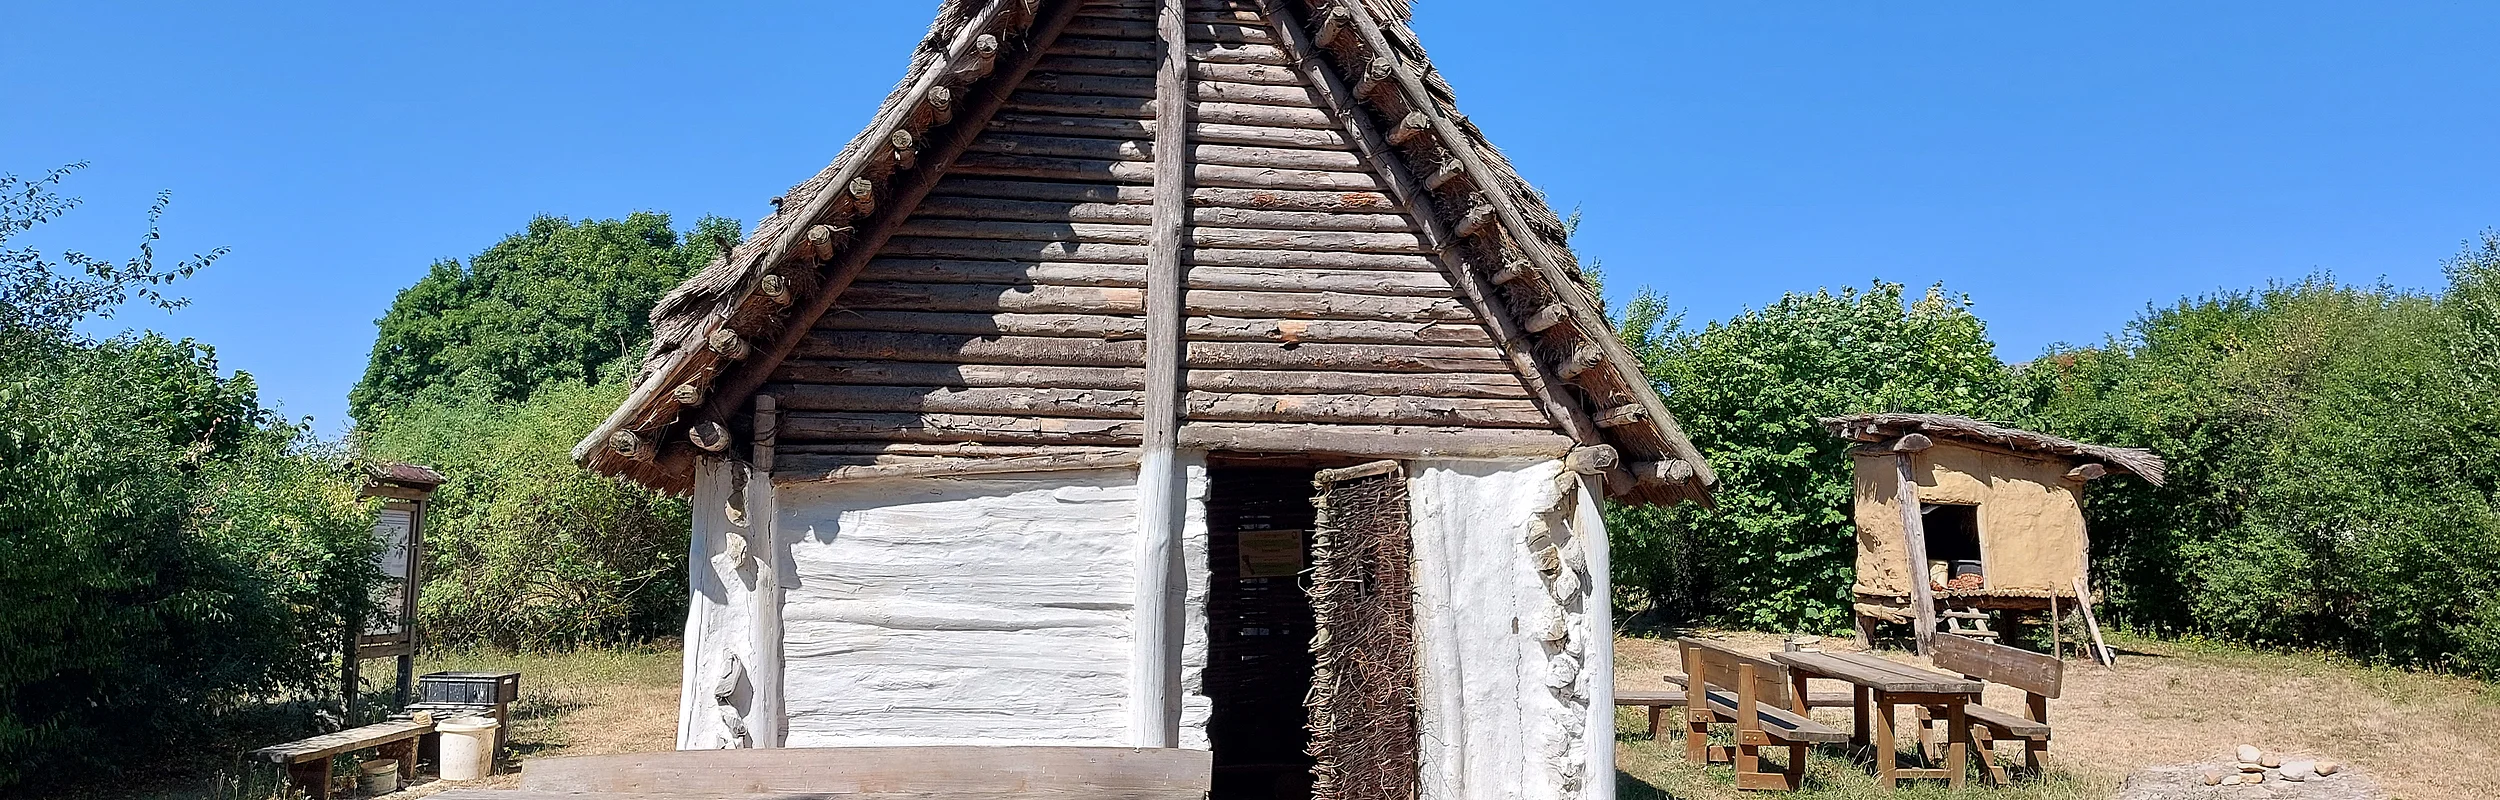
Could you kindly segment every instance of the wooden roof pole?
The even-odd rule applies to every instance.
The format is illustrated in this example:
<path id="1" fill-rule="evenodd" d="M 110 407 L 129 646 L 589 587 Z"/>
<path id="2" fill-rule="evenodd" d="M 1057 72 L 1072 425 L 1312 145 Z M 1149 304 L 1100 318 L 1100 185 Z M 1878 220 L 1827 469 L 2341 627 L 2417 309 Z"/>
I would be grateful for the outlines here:
<path id="1" fill-rule="evenodd" d="M 699 362 L 700 346 L 687 346 L 633 388 L 626 400 L 573 451 L 577 461 L 616 441 L 621 435 L 640 446 L 648 446 L 656 457 L 659 433 L 668 427 L 667 423 L 649 424 L 644 410 L 660 397 L 699 373 L 690 368 Z M 906 93 L 901 107 L 906 113 L 888 115 L 877 123 L 869 141 L 886 140 L 953 71 L 952 67 L 973 51 L 983 33 L 995 25 L 1013 2 L 997 0 L 976 13 Z M 787 226 L 754 262 L 753 273 L 771 272 L 797 246 L 805 241 L 806 233 L 832 206 L 836 198 L 876 160 L 870 153 L 861 153 L 803 207 L 794 223 Z M 728 379 L 743 386 L 742 391 L 714 392 L 714 402 L 704 420 L 725 419 L 763 383 L 761 375 L 748 382 L 735 372 Z M 730 320 L 742 303 L 722 303 L 686 332 L 688 337 L 704 337 Z M 830 282 L 818 296 L 826 307 L 840 290 Z M 819 309 L 792 322 L 803 329 L 823 312 Z M 757 363 L 775 363 L 788 352 L 778 348 L 773 359 Z M 786 331 L 781 338 L 794 344 L 797 338 Z M 1036 49 L 1048 40 L 1034 37 Z M 750 283 L 750 290 L 760 287 L 760 279 Z M 981 125 L 966 125 L 977 132 Z M 837 280 L 847 286 L 847 276 Z"/>
<path id="2" fill-rule="evenodd" d="M 864 224 L 877 215 L 857 221 L 856 238 L 834 264 L 829 264 L 823 281 L 804 304 L 793 308 L 786 324 L 769 346 L 745 361 L 750 367 L 723 373 L 699 417 L 706 420 L 727 419 L 738 411 L 738 406 L 770 380 L 768 366 L 784 362 L 890 238 L 895 228 L 935 187 L 953 161 L 986 131 L 986 124 L 1074 17 L 1081 3 L 1070 0 L 1044 16 L 1026 36 L 1020 52 L 978 85 L 986 88 L 956 102 L 956 119 L 939 140 L 920 154 L 915 170 L 893 182 L 880 206 L 886 209 L 880 224 Z M 1018 5 L 1010 0 L 997 0 L 992 8 Z M 974 25 L 993 17 L 987 9 Z"/>
<path id="3" fill-rule="evenodd" d="M 1382 174 L 1392 194 L 1409 212 L 1422 229 L 1425 245 L 1436 250 L 1451 279 L 1473 311 L 1489 326 L 1497 344 L 1550 419 L 1581 445 L 1601 444 L 1603 437 L 1580 404 L 1562 390 L 1503 305 L 1498 302 L 1483 276 L 1469 267 L 1458 246 L 1458 240 L 1433 210 L 1430 198 L 1361 109 L 1358 96 L 1349 92 L 1335 72 L 1318 60 L 1316 47 L 1304 34 L 1299 18 L 1282 1 L 1261 0 L 1262 9 L 1280 35 L 1280 43 L 1309 81 L 1325 106 L 1347 109 L 1340 120 L 1360 154 Z"/>
<path id="4" fill-rule="evenodd" d="M 1339 0 L 1331 7 L 1347 11 L 1376 64 L 1384 62 L 1414 109 L 1422 113 L 1445 149 L 1460 163 L 1535 266 L 1540 276 L 1557 293 L 1582 290 L 1551 254 L 1508 192 L 1503 190 L 1496 174 L 1452 121 L 1410 63 L 1400 57 L 1365 4 L 1356 0 Z M 1645 375 L 1633 374 L 1624 381 L 1637 400 L 1659 412 L 1651 416 L 1678 457 L 1692 464 L 1703 485 L 1716 482 L 1704 460 L 1669 414 Z M 1599 351 L 1620 365 L 1636 365 L 1641 362 L 1615 337 L 1603 333 L 1611 330 L 1600 315 L 1576 302 L 1567 304 L 1574 324 Z"/>
<path id="5" fill-rule="evenodd" d="M 1130 740 L 1137 747 L 1165 748 L 1178 746 L 1180 653 L 1187 584 L 1182 557 L 1187 484 L 1177 459 L 1181 424 L 1182 365 L 1185 358 L 1182 251 L 1187 242 L 1189 149 L 1187 144 L 1188 62 L 1185 0 L 1158 0 L 1156 18 L 1160 47 L 1156 83 L 1152 219 L 1145 284 L 1146 306 L 1145 386 L 1138 485 L 1139 547 L 1130 684 Z"/>

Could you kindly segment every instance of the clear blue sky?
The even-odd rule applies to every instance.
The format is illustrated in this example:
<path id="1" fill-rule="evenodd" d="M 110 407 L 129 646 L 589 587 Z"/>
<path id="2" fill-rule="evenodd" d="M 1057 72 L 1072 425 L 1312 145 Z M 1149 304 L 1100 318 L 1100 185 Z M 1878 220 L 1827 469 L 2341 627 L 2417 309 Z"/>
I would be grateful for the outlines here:
<path id="1" fill-rule="evenodd" d="M 1584 207 L 1583 255 L 1603 261 L 1615 294 L 1656 285 L 1695 321 L 1722 318 L 1794 291 L 1886 280 L 1972 292 L 2008 360 L 2025 360 L 2053 341 L 2096 341 L 2154 302 L 2318 272 L 2429 289 L 2462 240 L 2500 224 L 2500 65 L 2490 47 L 2500 5 L 2455 3 L 1831 3 L 1423 0 L 1417 24 L 1469 113 L 1562 208 Z M 758 220 L 768 199 L 825 164 L 897 79 L 933 2 L 848 1 L 786 4 L 344 4 L 8 3 L 0 15 L 0 171 L 30 174 L 74 160 L 95 162 L 71 186 L 89 205 L 28 243 L 126 254 L 155 190 L 173 189 L 169 249 L 234 248 L 230 257 L 182 288 L 197 304 L 176 314 L 132 310 L 92 331 L 138 326 L 209 341 L 292 414 L 317 416 L 328 434 L 342 428 L 345 391 L 362 373 L 375 317 L 435 259 L 471 255 L 540 214 L 605 218 L 639 210 Z"/>

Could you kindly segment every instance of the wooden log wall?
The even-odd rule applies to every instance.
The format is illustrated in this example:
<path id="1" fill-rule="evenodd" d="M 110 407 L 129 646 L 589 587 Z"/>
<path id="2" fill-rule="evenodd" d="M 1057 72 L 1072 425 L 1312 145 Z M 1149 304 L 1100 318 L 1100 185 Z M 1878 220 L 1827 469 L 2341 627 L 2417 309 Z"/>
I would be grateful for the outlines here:
<path id="1" fill-rule="evenodd" d="M 1349 452 L 1367 455 L 1559 453 L 1569 445 L 1454 281 L 1451 267 L 1361 148 L 1280 42 L 1286 36 L 1255 0 L 1189 0 L 1189 152 L 1155 153 L 1155 14 L 1152 0 L 1096 0 L 1085 5 L 986 127 L 772 375 L 768 387 L 785 409 L 782 443 L 803 451 L 812 444 L 977 445 L 1099 447 L 1137 444 L 1145 369 L 1145 283 L 1156 159 L 1187 158 L 1189 217 L 1184 244 L 1186 345 L 1183 445 L 1241 451 Z"/>

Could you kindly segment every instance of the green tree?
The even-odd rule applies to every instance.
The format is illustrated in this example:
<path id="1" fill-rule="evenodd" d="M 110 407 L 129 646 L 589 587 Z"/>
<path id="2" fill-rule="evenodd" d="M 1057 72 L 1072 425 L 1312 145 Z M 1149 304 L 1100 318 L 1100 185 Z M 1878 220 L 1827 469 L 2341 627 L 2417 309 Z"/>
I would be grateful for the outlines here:
<path id="1" fill-rule="evenodd" d="M 400 295 L 378 323 L 379 331 L 366 374 L 350 393 L 350 413 L 368 425 L 393 409 L 431 392 L 454 392 L 496 401 L 516 401 L 551 383 L 593 384 L 616 365 L 638 355 L 651 333 L 646 315 L 662 295 L 712 259 L 722 245 L 740 235 L 737 222 L 706 216 L 681 237 L 666 214 L 638 212 L 621 219 L 576 222 L 543 216 L 468 261 L 444 260 Z"/>
<path id="2" fill-rule="evenodd" d="M 1645 293 L 1629 305 L 1619 330 L 1722 482 L 1711 507 L 1611 510 L 1608 521 L 1616 543 L 1615 578 L 1624 606 L 1766 630 L 1835 630 L 1848 624 L 1854 561 L 1848 445 L 1819 427 L 1820 417 L 1871 411 L 1938 412 L 2000 419 L 2014 411 L 2012 384 L 1968 298 L 1933 287 L 1917 302 L 1905 303 L 1901 285 L 1877 282 L 1867 290 L 1787 295 L 1774 304 L 1692 331 L 1670 314 L 1663 297 Z"/>
<path id="3" fill-rule="evenodd" d="M 555 382 L 520 402 L 451 397 L 422 399 L 393 414 L 390 423 L 366 431 L 366 451 L 388 458 L 433 466 L 449 478 L 429 505 L 426 582 L 420 599 L 421 629 L 435 641 L 516 649 L 541 649 L 654 638 L 678 632 L 684 613 L 689 515 L 687 503 L 578 468 L 569 457 L 572 444 L 624 399 L 625 386 L 613 382 L 594 386 Z"/>
<path id="4" fill-rule="evenodd" d="M 169 307 L 181 304 L 157 289 L 208 262 L 208 255 L 165 270 L 153 265 L 153 225 L 135 256 L 119 264 L 74 253 L 54 259 L 26 249 L 0 251 L 0 496 L 0 660 L 0 789 L 29 780 L 59 780 L 148 759 L 225 722 L 232 710 L 273 697 L 320 695 L 334 671 L 342 632 L 371 605 L 366 589 L 374 582 L 372 518 L 340 456 L 261 406 L 249 374 L 224 375 L 207 345 L 142 333 L 93 342 L 71 334 L 74 325 L 134 298 Z M 35 182 L 1 177 L 0 237 L 29 230 L 76 205 L 52 194 L 66 170 Z"/>

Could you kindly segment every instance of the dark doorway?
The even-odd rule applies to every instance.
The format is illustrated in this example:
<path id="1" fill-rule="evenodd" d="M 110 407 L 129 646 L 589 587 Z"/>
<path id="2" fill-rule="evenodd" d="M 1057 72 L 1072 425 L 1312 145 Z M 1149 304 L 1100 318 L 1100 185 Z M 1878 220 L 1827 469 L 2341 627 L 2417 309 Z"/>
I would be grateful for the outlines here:
<path id="1" fill-rule="evenodd" d="M 1313 659 L 1308 651 L 1314 618 L 1300 576 L 1309 563 L 1309 533 L 1317 514 L 1312 504 L 1314 467 L 1231 466 L 1211 465 L 1207 509 L 1210 591 L 1206 606 L 1210 645 L 1203 684 L 1212 706 L 1208 732 L 1215 766 L 1211 800 L 1308 800 L 1313 759 L 1308 755 L 1305 698 L 1310 689 Z"/>

